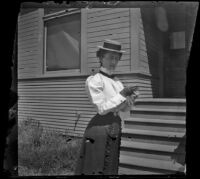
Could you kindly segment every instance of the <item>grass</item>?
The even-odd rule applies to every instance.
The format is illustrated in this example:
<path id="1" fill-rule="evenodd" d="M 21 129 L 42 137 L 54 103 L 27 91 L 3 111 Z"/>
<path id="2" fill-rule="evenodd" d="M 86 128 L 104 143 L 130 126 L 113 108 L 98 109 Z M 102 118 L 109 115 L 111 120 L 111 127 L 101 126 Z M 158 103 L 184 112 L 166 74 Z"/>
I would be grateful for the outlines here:
<path id="1" fill-rule="evenodd" d="M 77 157 L 79 153 L 81 143 L 81 139 L 76 138 L 68 136 L 64 136 L 57 132 L 50 130 L 46 130 L 41 127 L 40 123 L 33 119 L 29 119 L 19 123 L 18 132 L 18 167 L 19 165 L 18 172 L 19 176 L 23 176 L 56 175 L 73 175 L 75 167 Z"/>

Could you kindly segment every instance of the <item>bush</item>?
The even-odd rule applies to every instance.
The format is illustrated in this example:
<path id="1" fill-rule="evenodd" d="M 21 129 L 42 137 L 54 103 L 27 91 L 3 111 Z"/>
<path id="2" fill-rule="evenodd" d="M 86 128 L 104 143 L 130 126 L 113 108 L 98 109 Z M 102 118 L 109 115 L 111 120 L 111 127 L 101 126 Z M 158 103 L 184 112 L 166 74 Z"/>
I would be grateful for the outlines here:
<path id="1" fill-rule="evenodd" d="M 23 176 L 23 171 L 28 175 L 27 171 L 30 170 L 31 176 L 35 170 L 35 175 L 41 174 L 43 175 L 54 174 L 58 175 L 60 174 L 64 175 L 65 170 L 67 175 L 69 171 L 72 174 L 75 168 L 76 159 L 79 153 L 81 143 L 80 139 L 73 138 L 73 139 L 69 141 L 69 136 L 62 136 L 61 134 L 51 130 L 44 130 L 37 121 L 33 120 L 28 120 L 19 124 L 19 128 L 18 139 L 19 146 L 18 150 L 19 166 L 21 166 L 21 170 L 19 167 L 19 174 Z"/>

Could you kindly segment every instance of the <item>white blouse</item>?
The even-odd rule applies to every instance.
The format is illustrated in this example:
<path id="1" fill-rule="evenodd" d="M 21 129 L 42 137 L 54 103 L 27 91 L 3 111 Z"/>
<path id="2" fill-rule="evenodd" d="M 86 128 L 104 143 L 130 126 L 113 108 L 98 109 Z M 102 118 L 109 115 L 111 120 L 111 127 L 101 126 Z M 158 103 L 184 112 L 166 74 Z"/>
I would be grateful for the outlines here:
<path id="1" fill-rule="evenodd" d="M 125 112 L 130 111 L 130 107 L 125 103 L 126 98 L 122 96 L 119 92 L 124 88 L 123 84 L 116 78 L 112 79 L 99 73 L 96 74 L 88 77 L 86 81 L 86 90 L 88 94 L 89 98 L 91 102 L 95 107 L 97 111 L 100 115 L 104 115 L 108 113 L 109 112 L 114 112 L 115 114 L 119 112 Z M 101 71 L 106 72 L 105 68 L 101 68 Z"/>

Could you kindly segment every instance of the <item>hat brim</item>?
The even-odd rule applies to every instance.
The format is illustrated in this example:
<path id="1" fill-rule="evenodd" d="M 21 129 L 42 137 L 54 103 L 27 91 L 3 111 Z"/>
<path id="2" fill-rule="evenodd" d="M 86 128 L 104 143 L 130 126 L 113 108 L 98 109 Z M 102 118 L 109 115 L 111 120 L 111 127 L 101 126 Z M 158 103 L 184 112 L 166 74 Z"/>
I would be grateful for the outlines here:
<path id="1" fill-rule="evenodd" d="M 98 46 L 98 48 L 103 49 L 109 51 L 120 53 L 124 53 L 127 52 L 122 50 L 118 51 L 120 50 L 115 50 L 107 48 L 105 48 L 102 46 Z"/>

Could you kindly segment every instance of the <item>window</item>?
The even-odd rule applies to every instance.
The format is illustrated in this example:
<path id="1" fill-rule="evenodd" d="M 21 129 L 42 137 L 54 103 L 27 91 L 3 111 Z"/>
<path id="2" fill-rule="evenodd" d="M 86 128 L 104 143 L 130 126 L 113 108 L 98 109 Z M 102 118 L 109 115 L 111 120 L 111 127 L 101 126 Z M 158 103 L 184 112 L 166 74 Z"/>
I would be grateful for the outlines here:
<path id="1" fill-rule="evenodd" d="M 76 13 L 78 12 L 68 15 L 58 16 L 54 18 L 48 19 L 50 20 L 45 20 L 44 25 L 45 23 L 45 50 L 44 54 L 45 62 L 44 69 L 45 67 L 45 72 L 59 72 L 64 71 L 68 72 L 75 71 L 79 71 L 80 73 L 80 60 L 81 52 L 80 54 L 81 38 L 81 16 L 80 12 Z"/>

